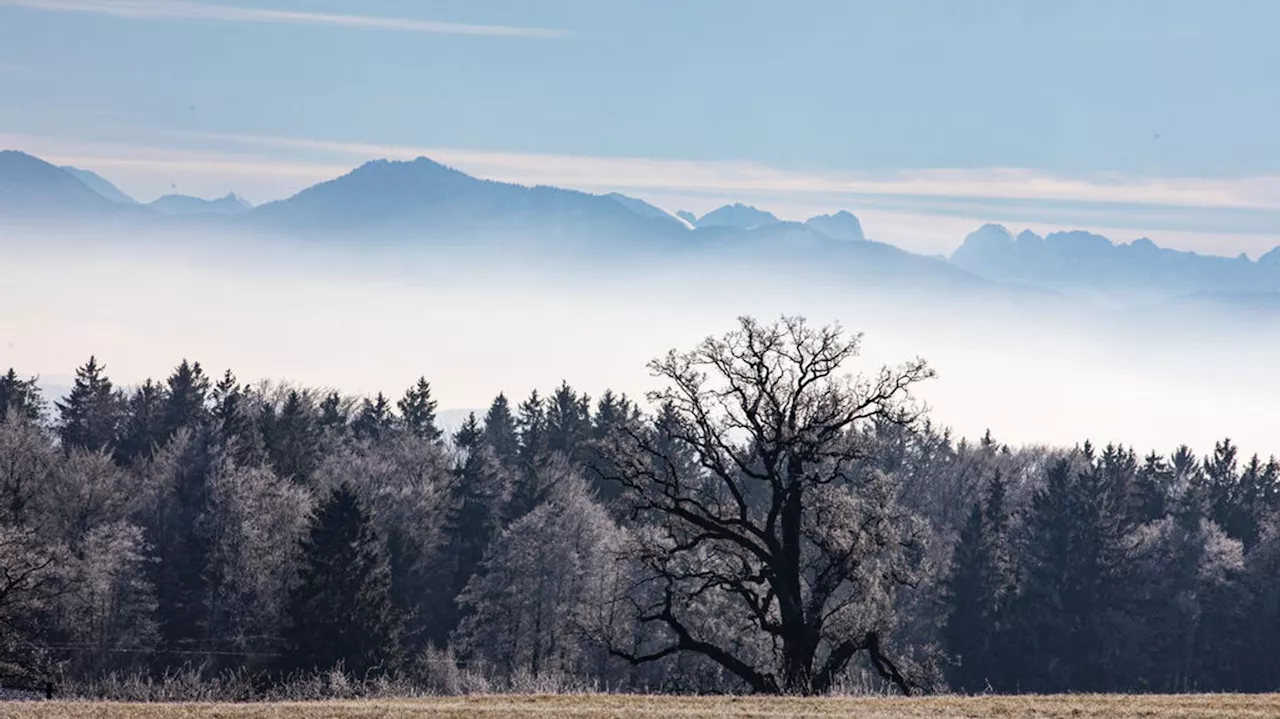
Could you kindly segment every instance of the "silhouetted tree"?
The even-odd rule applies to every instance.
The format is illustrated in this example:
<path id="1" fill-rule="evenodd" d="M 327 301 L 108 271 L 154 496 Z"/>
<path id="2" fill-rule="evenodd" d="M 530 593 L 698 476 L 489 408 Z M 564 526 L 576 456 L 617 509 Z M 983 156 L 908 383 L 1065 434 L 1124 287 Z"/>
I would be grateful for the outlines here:
<path id="1" fill-rule="evenodd" d="M 167 387 L 163 418 L 165 435 L 170 438 L 181 428 L 195 428 L 206 419 L 208 412 L 206 404 L 210 388 L 210 381 L 198 362 L 192 363 L 184 359 L 169 377 L 166 382 Z"/>
<path id="2" fill-rule="evenodd" d="M 421 376 L 414 386 L 410 387 L 397 405 L 400 415 L 400 423 L 414 436 L 431 441 L 439 440 L 443 433 L 436 425 L 436 416 L 437 402 L 431 397 L 431 385 Z"/>
<path id="3" fill-rule="evenodd" d="M 137 460 L 150 458 L 156 447 L 166 441 L 164 426 L 164 408 L 165 396 L 163 390 L 149 378 L 131 394 L 126 404 L 124 421 L 115 453 L 118 463 L 128 464 Z"/>
<path id="4" fill-rule="evenodd" d="M 38 378 L 21 379 L 11 367 L 4 375 L 0 376 L 0 423 L 4 422 L 11 416 L 37 423 L 42 420 L 45 408 L 44 401 L 38 386 Z"/>
<path id="5" fill-rule="evenodd" d="M 1009 540 L 1009 520 L 1004 479 L 997 473 L 990 481 L 985 499 L 974 504 L 968 521 L 963 528 L 953 557 L 947 583 L 948 612 L 942 633 L 947 650 L 957 659 L 950 676 L 953 688 L 967 692 L 980 691 L 989 686 L 1007 689 L 1005 667 L 1009 661 L 1008 608 L 1016 590 L 1016 578 Z"/>
<path id="6" fill-rule="evenodd" d="M 889 657 L 884 641 L 892 627 L 893 586 L 909 579 L 924 536 L 915 520 L 896 505 L 897 489 L 888 475 L 867 468 L 868 450 L 858 431 L 879 418 L 912 425 L 919 415 L 908 405 L 910 387 L 932 375 L 920 360 L 858 380 L 841 373 L 860 349 L 860 335 L 846 336 L 839 327 L 811 328 L 800 318 L 766 326 L 744 317 L 737 330 L 721 338 L 708 338 L 690 353 L 671 353 L 649 365 L 669 385 L 650 396 L 651 401 L 670 404 L 679 420 L 668 430 L 695 453 L 700 467 L 693 475 L 682 472 L 673 457 L 664 457 L 653 434 L 635 426 L 614 433 L 610 457 L 640 528 L 636 555 L 647 577 L 645 591 L 635 598 L 635 621 L 652 632 L 644 648 L 614 644 L 613 653 L 637 664 L 681 653 L 701 654 L 757 692 L 825 693 L 855 655 L 863 651 L 882 676 L 907 694 L 914 684 Z M 733 637 L 717 633 L 728 626 L 738 628 Z"/>
<path id="7" fill-rule="evenodd" d="M 380 439 L 394 426 L 395 418 L 388 400 L 380 391 L 373 400 L 366 398 L 362 401 L 359 412 L 351 423 L 350 427 L 354 436 L 359 439 L 376 441 Z"/>
<path id="8" fill-rule="evenodd" d="M 290 623 L 286 631 L 290 664 L 303 669 L 329 669 L 341 663 L 346 670 L 359 677 L 385 673 L 394 669 L 398 659 L 399 623 L 390 598 L 391 575 L 386 554 L 368 516 L 351 486 L 344 484 L 333 490 L 319 507 L 301 544 L 302 557 L 297 586 L 291 591 L 288 612 Z"/>
<path id="9" fill-rule="evenodd" d="M 321 428 L 311 409 L 298 391 L 292 389 L 287 395 L 278 413 L 269 406 L 263 410 L 262 431 L 268 457 L 277 475 L 305 485 L 309 483 L 321 460 Z"/>
<path id="10" fill-rule="evenodd" d="M 499 394 L 491 404 L 484 418 L 484 441 L 492 447 L 499 461 L 510 467 L 515 467 L 520 451 L 520 440 L 515 419 L 510 409 L 509 403 L 504 394 Z"/>
<path id="11" fill-rule="evenodd" d="M 115 440 L 121 418 L 121 400 L 105 373 L 105 367 L 97 362 L 96 357 L 91 357 L 86 364 L 77 369 L 72 389 L 66 399 L 56 403 L 59 414 L 59 431 L 63 446 L 68 450 L 78 448 L 96 451 L 109 447 Z"/>

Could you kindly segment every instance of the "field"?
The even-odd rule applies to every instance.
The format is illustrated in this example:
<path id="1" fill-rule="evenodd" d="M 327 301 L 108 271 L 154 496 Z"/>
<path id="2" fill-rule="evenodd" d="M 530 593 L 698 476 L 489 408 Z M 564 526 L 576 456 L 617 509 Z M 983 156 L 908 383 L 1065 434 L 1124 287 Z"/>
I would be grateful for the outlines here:
<path id="1" fill-rule="evenodd" d="M 937 719 L 967 717 L 1107 718 L 1158 717 L 1238 719 L 1248 717 L 1280 717 L 1280 695 L 1189 695 L 1143 696 L 1105 695 L 982 697 L 780 699 L 776 698 L 702 698 L 592 695 L 578 696 L 490 696 L 404 700 L 256 704 L 122 704 L 82 702 L 39 702 L 0 704 L 0 718 L 9 719 L 333 719 L 344 717 L 375 719 L 567 718 L 602 719 L 640 717 L 787 718 L 810 717 L 856 717 L 870 719 Z"/>

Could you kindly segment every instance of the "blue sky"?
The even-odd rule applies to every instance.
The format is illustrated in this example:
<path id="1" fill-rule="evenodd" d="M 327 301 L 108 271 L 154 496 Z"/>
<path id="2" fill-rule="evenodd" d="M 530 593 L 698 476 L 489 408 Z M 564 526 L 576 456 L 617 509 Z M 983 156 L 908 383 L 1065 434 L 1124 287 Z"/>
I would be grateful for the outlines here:
<path id="1" fill-rule="evenodd" d="M 234 190 L 257 202 L 278 198 L 372 157 L 426 154 L 488 177 L 629 192 L 673 209 L 704 211 L 727 200 L 748 200 L 790 218 L 847 206 L 861 216 L 871 236 L 922 251 L 946 251 L 979 221 L 995 220 L 1042 231 L 1082 226 L 1125 241 L 1148 233 L 1161 244 L 1219 254 L 1258 253 L 1280 243 L 1280 86 L 1273 77 L 1280 49 L 1273 39 L 1280 5 L 1272 2 L 913 1 L 595 0 L 235 0 L 0 0 L 0 144 L 96 170 L 143 200 L 171 191 L 210 196 Z"/>

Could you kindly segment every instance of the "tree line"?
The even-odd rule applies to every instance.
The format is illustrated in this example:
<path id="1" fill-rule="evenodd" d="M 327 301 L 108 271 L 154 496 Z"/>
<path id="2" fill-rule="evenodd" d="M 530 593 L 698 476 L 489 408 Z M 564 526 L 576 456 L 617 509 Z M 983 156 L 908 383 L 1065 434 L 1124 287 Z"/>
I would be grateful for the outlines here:
<path id="1" fill-rule="evenodd" d="M 640 403 L 608 390 L 594 400 L 566 384 L 514 403 L 502 394 L 450 434 L 438 425 L 431 385 L 423 377 L 395 400 L 264 383 L 252 386 L 184 359 L 166 379 L 119 389 L 95 357 L 78 368 L 70 394 L 50 404 L 34 379 L 9 370 L 0 383 L 0 681 L 53 681 L 70 686 L 110 675 L 159 676 L 180 667 L 242 672 L 264 688 L 315 672 L 340 672 L 359 682 L 383 676 L 438 689 L 444 676 L 499 687 L 541 677 L 615 691 L 818 693 L 859 690 L 995 692 L 1270 691 L 1280 688 L 1280 584 L 1280 463 L 1243 454 L 1227 439 L 1201 458 L 1186 447 L 1141 456 L 1124 446 L 1008 447 L 988 435 L 972 443 L 934 425 L 911 393 L 934 373 L 921 359 L 852 375 L 862 336 L 788 317 L 770 324 L 743 317 L 733 330 L 649 364 L 665 386 Z"/>

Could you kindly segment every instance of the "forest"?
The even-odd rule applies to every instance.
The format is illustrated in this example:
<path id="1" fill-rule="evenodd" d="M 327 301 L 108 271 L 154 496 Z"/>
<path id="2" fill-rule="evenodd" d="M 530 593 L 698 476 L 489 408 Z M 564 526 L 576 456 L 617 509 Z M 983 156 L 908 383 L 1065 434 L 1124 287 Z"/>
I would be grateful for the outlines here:
<path id="1" fill-rule="evenodd" d="M 67 397 L 43 398 L 36 378 L 12 369 L 0 377 L 0 686 L 53 686 L 66 695 L 118 697 L 169 681 L 234 685 L 237 698 L 255 698 L 316 677 L 442 693 L 548 690 L 816 695 L 838 693 L 1254 692 L 1280 689 L 1280 464 L 1222 440 L 1211 448 L 1170 447 L 1168 454 L 1120 445 L 1008 446 L 991 435 L 960 439 L 933 420 L 915 392 L 934 375 L 924 359 L 886 367 L 859 367 L 862 335 L 792 317 L 768 323 L 745 317 L 724 333 L 657 357 L 648 368 L 663 387 L 638 400 L 608 390 L 593 399 L 564 381 L 546 393 L 495 397 L 487 411 L 446 434 L 427 377 L 398 394 L 363 397 L 280 383 L 248 384 L 185 359 L 165 378 L 122 389 L 97 357 L 79 366 Z"/>

